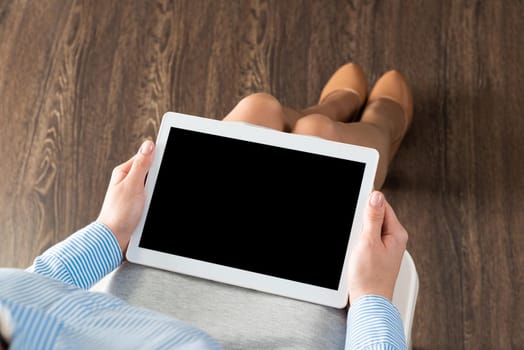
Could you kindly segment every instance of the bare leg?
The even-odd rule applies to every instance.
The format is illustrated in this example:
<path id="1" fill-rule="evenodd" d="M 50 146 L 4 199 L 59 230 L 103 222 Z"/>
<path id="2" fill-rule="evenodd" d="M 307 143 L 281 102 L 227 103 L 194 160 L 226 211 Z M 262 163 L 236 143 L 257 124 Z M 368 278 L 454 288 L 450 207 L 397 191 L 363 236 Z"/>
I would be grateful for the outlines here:
<path id="1" fill-rule="evenodd" d="M 334 121 L 347 122 L 360 109 L 361 103 L 359 96 L 353 92 L 345 90 L 338 90 L 325 97 L 322 102 L 317 105 L 309 107 L 299 112 L 303 116 L 314 114 L 322 114 Z"/>
<path id="2" fill-rule="evenodd" d="M 367 95 L 367 83 L 364 72 L 358 64 L 348 63 L 339 68 L 330 78 L 321 92 L 318 104 L 300 111 L 282 106 L 274 96 L 264 93 L 259 93 L 248 96 L 240 101 L 223 120 L 230 121 L 241 121 L 259 125 L 283 131 L 289 131 L 293 130 L 298 119 L 306 115 L 315 114 L 321 114 L 335 121 L 349 121 L 361 107 Z"/>
<path id="3" fill-rule="evenodd" d="M 359 67 L 352 65 L 345 65 L 334 74 L 322 92 L 319 104 L 299 111 L 282 106 L 278 100 L 270 94 L 260 93 L 250 95 L 241 100 L 223 120 L 230 121 L 242 121 L 271 128 L 282 131 L 289 131 L 301 134 L 318 136 L 330 140 L 374 148 L 380 153 L 379 162 L 375 182 L 375 188 L 380 189 L 385 181 L 390 163 L 395 154 L 410 123 L 412 115 L 412 98 L 410 89 L 403 77 L 397 71 L 391 71 L 385 74 L 377 83 L 370 95 L 368 103 L 364 111 L 360 122 L 346 123 L 360 109 L 367 85 Z"/>
<path id="4" fill-rule="evenodd" d="M 369 96 L 367 104 L 363 112 L 360 122 L 350 123 L 344 123 L 333 118 L 329 118 L 320 112 L 308 115 L 298 120 L 292 132 L 319 136 L 331 140 L 374 148 L 379 152 L 379 162 L 374 184 L 376 189 L 380 189 L 385 181 L 390 163 L 411 123 L 413 110 L 413 99 L 410 87 L 405 79 L 399 72 L 392 70 L 385 73 L 376 83 Z M 336 72 L 323 90 L 329 90 L 330 86 L 338 88 L 346 86 L 358 87 L 358 80 L 359 70 L 352 66 L 348 68 L 343 68 Z M 352 77 L 353 82 L 347 77 Z M 345 98 L 341 94 L 340 99 Z M 362 91 L 356 93 L 361 95 Z M 326 95 L 330 97 L 335 94 Z M 336 94 L 333 99 L 337 98 Z"/>
<path id="5" fill-rule="evenodd" d="M 282 106 L 276 98 L 269 94 L 263 93 L 252 94 L 242 99 L 223 120 L 230 121 L 241 121 L 263 126 L 283 131 L 290 131 L 294 129 L 297 120 L 306 115 L 315 114 L 321 114 L 335 121 L 348 121 L 360 109 L 367 95 L 367 83 L 364 72 L 358 64 L 349 63 L 340 67 L 330 78 L 322 90 L 318 104 L 300 111 Z"/>
<path id="6" fill-rule="evenodd" d="M 297 121 L 305 115 L 316 114 L 321 114 L 335 121 L 346 121 L 357 112 L 360 107 L 359 97 L 355 94 L 349 91 L 340 90 L 325 98 L 321 104 L 315 105 L 300 111 L 295 110 L 281 105 L 279 101 L 272 95 L 265 93 L 258 93 L 250 95 L 242 99 L 223 120 L 226 121 L 241 121 L 271 128 L 283 131 L 289 131 L 293 130 Z"/>
<path id="7" fill-rule="evenodd" d="M 270 128 L 282 131 L 284 131 L 289 127 L 286 127 L 291 120 L 296 120 L 299 116 L 298 112 L 288 108 L 283 107 L 277 99 L 270 94 L 262 93 L 256 93 L 243 98 L 231 111 L 227 116 L 222 119 L 225 121 L 238 121 L 245 122 Z"/>
<path id="8" fill-rule="evenodd" d="M 282 131 L 291 131 L 297 133 L 316 136 L 335 141 L 375 148 L 380 154 L 375 183 L 377 189 L 381 187 L 386 177 L 390 160 L 391 145 L 393 141 L 400 137 L 396 121 L 403 122 L 402 109 L 397 103 L 386 99 L 380 99 L 367 106 L 362 117 L 370 122 L 343 123 L 359 108 L 358 97 L 345 90 L 340 93 L 330 95 L 323 104 L 310 107 L 300 112 L 282 106 L 276 98 L 269 94 L 261 93 L 250 95 L 240 101 L 224 119 L 224 121 L 240 121 L 258 125 Z M 400 116 L 395 119 L 396 114 Z"/>
<path id="9" fill-rule="evenodd" d="M 392 142 L 401 138 L 404 124 L 403 110 L 399 104 L 388 99 L 378 99 L 367 106 L 360 122 L 346 123 L 334 121 L 322 114 L 310 114 L 300 119 L 296 124 L 293 132 L 301 134 L 312 135 L 318 136 L 330 140 L 369 147 L 376 149 L 379 153 L 379 160 L 378 167 L 375 179 L 375 188 L 380 189 L 384 183 L 392 156 Z"/>

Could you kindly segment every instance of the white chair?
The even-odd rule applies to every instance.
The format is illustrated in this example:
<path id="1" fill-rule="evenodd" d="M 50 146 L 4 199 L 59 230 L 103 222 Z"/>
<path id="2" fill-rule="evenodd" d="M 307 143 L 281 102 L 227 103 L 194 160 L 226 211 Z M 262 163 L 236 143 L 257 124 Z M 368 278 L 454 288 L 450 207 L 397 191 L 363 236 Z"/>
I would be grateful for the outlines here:
<path id="1" fill-rule="evenodd" d="M 399 273 L 395 286 L 393 297 L 393 303 L 399 310 L 403 324 L 408 349 L 412 349 L 411 334 L 416 303 L 417 301 L 419 286 L 419 279 L 415 264 L 410 254 L 406 251 L 404 254 Z"/>

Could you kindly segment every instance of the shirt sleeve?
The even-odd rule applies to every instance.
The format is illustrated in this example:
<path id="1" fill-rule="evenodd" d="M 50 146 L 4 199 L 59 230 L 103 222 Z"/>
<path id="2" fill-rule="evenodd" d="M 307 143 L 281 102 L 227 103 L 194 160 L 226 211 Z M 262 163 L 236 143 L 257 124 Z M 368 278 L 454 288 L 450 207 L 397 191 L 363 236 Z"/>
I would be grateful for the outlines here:
<path id="1" fill-rule="evenodd" d="M 374 295 L 366 295 L 353 302 L 349 309 L 347 327 L 348 327 L 345 350 L 376 350 L 380 349 L 389 350 L 402 350 L 407 348 L 404 334 L 402 321 L 399 313 L 395 306 L 387 299 L 383 297 Z"/>
<path id="2" fill-rule="evenodd" d="M 50 248 L 34 260 L 33 265 L 26 269 L 31 272 L 47 276 L 76 286 L 83 289 L 88 289 L 105 276 L 121 264 L 123 257 L 121 250 L 115 237 L 111 231 L 104 225 L 98 222 L 94 222 L 78 231 L 63 241 Z"/>

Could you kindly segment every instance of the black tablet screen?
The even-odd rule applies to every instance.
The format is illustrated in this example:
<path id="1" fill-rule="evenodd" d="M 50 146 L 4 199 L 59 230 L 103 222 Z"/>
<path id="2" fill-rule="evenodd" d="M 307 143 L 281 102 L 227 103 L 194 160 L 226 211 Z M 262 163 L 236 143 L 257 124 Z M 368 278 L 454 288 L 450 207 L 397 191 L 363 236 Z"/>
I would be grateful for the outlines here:
<path id="1" fill-rule="evenodd" d="M 172 127 L 170 131 L 140 242 L 141 247 L 328 288 L 333 290 L 338 287 L 365 165 L 362 163 L 186 130 Z"/>

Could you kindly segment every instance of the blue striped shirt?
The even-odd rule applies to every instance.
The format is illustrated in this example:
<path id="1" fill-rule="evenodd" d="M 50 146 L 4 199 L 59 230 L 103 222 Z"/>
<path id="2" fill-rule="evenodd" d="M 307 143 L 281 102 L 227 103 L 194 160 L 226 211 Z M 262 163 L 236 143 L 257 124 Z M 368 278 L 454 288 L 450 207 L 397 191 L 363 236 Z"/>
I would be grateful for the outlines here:
<path id="1" fill-rule="evenodd" d="M 108 294 L 92 292 L 87 290 L 119 265 L 122 260 L 122 253 L 114 236 L 109 229 L 100 223 L 94 222 L 48 250 L 36 259 L 31 267 L 24 271 L 15 269 L 0 269 L 0 306 L 9 312 L 13 330 L 10 349 L 92 349 L 98 347 L 102 349 L 221 349 L 220 345 L 211 337 L 200 329 L 170 317 L 145 309 L 132 306 L 123 301 Z M 376 296 L 365 296 L 354 302 L 348 313 L 348 330 L 345 349 L 402 349 L 406 348 L 400 316 L 396 308 L 387 299 Z"/>

